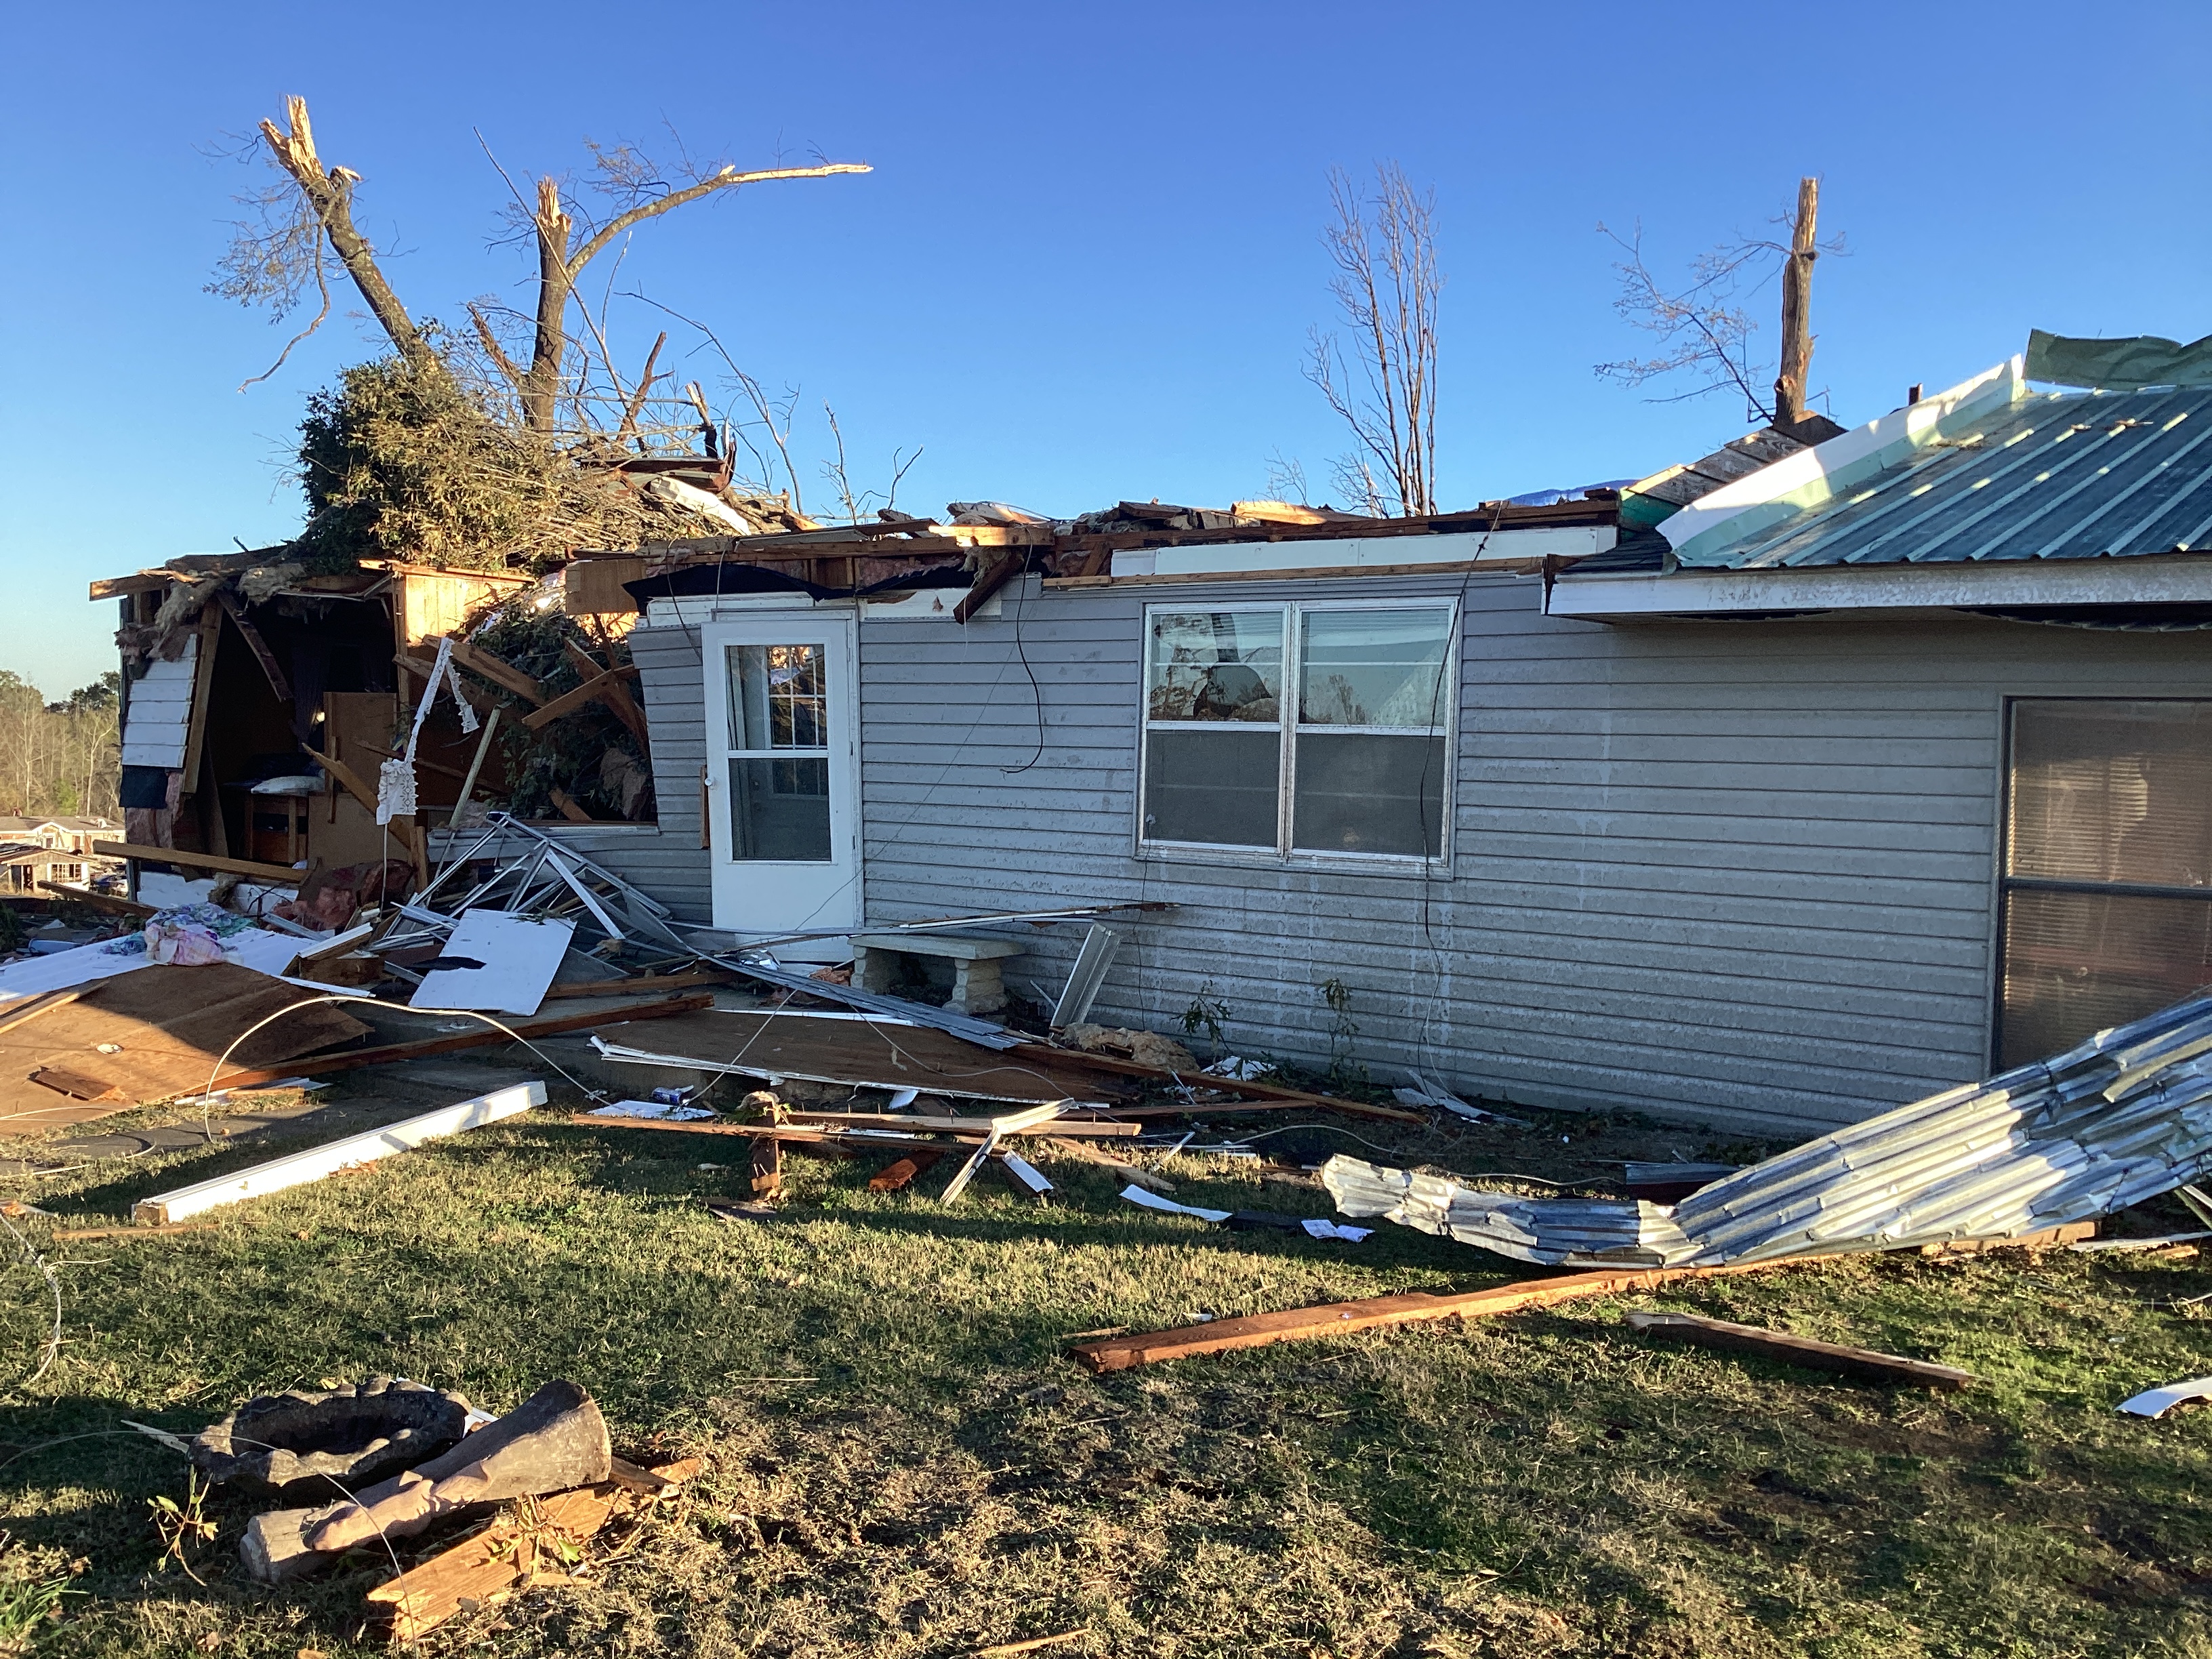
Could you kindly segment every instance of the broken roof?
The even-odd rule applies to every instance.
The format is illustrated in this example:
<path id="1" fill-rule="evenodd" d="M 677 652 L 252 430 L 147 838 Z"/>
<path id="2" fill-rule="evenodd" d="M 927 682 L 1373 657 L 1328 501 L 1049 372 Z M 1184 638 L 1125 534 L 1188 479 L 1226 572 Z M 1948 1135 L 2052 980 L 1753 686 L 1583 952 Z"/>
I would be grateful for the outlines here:
<path id="1" fill-rule="evenodd" d="M 1680 568 L 1744 569 L 2124 557 L 2203 551 L 2212 535 L 2212 388 L 2061 392 L 2031 390 L 2018 357 L 1972 382 L 1770 465 L 1687 507 L 1661 526 Z"/>

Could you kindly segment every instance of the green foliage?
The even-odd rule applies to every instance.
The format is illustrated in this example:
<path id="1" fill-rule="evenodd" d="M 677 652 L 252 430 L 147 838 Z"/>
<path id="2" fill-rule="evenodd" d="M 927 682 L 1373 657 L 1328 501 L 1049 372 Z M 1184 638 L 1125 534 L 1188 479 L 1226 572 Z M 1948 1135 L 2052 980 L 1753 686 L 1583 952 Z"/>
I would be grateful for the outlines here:
<path id="1" fill-rule="evenodd" d="M 54 1549 L 27 1549 L 11 1545 L 5 1534 L 0 1534 L 0 1655 L 14 1656 L 29 1653 L 40 1639 L 55 1630 L 63 1618 L 64 1597 L 79 1593 L 70 1588 L 70 1570 Z"/>
<path id="2" fill-rule="evenodd" d="M 37 686 L 11 671 L 0 670 L 0 814 L 116 817 L 119 775 L 118 675 L 111 671 L 93 685 L 81 688 L 64 701 L 49 702 Z"/>
<path id="3" fill-rule="evenodd" d="M 1194 1038 L 1203 1030 L 1218 1053 L 1224 1042 L 1224 1025 L 1231 1014 L 1229 1006 L 1216 996 L 1213 983 L 1209 980 L 1202 984 L 1198 993 L 1181 1017 L 1180 1024 L 1187 1037 Z"/>

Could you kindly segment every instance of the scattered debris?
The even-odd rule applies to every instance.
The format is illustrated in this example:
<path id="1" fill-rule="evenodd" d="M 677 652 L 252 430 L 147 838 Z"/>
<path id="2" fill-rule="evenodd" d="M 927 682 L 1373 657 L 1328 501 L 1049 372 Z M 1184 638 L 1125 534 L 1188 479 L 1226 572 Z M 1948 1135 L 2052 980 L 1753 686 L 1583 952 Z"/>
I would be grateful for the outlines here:
<path id="1" fill-rule="evenodd" d="M 2118 1237 L 2085 1240 L 2069 1244 L 2068 1249 L 2077 1253 L 2133 1252 L 2161 1249 L 2212 1238 L 2212 1231 L 2188 1231 L 2145 1237 Z"/>
<path id="2" fill-rule="evenodd" d="M 2195 996 L 2133 1023 L 2098 1033 L 2065 1054 L 1929 1097 L 1831 1133 L 1701 1188 L 1672 1209 L 1643 1202 L 1522 1196 L 1467 1188 L 1452 1180 L 1334 1157 L 1322 1175 L 1343 1213 L 1379 1217 L 1533 1263 L 1706 1266 L 1973 1239 L 2012 1240 L 2109 1213 L 2184 1185 L 2212 1165 L 2212 995 Z"/>
<path id="3" fill-rule="evenodd" d="M 639 1513 L 673 1493 L 701 1471 L 700 1459 L 688 1458 L 645 1469 L 611 1458 L 609 1480 L 552 1496 L 518 1502 L 507 1517 L 366 1593 L 372 1610 L 389 1619 L 389 1637 L 395 1645 L 411 1643 L 465 1608 L 488 1607 L 533 1582 L 563 1582 L 577 1551 L 613 1520 Z"/>
<path id="4" fill-rule="evenodd" d="M 1085 1022 L 1126 934 L 1123 931 L 1103 923 L 1094 923 L 1088 930 L 1049 1021 L 1055 1030 L 1062 1030 Z"/>
<path id="5" fill-rule="evenodd" d="M 410 1001 L 412 1007 L 483 1009 L 530 1017 L 537 1012 L 576 930 L 574 921 L 558 919 L 534 921 L 506 911 L 476 908 L 463 915 L 447 939 L 441 954 L 418 966 L 422 977 Z"/>
<path id="6" fill-rule="evenodd" d="M 1152 1070 L 1181 1077 L 1200 1074 L 1203 1069 L 1196 1056 L 1181 1043 L 1148 1031 L 1075 1024 L 1059 1032 L 1061 1042 L 1081 1052 L 1119 1056 Z"/>
<path id="7" fill-rule="evenodd" d="M 1530 1121 L 1493 1112 L 1472 1105 L 1449 1091 L 1415 1073 L 1408 1072 L 1414 1087 L 1394 1089 L 1393 1094 L 1401 1103 L 1448 1111 L 1455 1115 L 1477 1123 L 1498 1123 L 1526 1129 L 1534 1127 Z"/>
<path id="8" fill-rule="evenodd" d="M 2179 1404 L 2212 1398 L 2212 1376 L 2156 1388 L 2141 1393 L 2122 1402 L 2117 1409 L 2122 1413 L 2148 1419 L 2156 1419 Z"/>
<path id="9" fill-rule="evenodd" d="M 1124 1200 L 1156 1212 L 1181 1215 L 1217 1224 L 1227 1222 L 1233 1212 L 1186 1205 L 1161 1197 L 1140 1186 L 1133 1184 L 1123 1189 L 1120 1195 Z"/>
<path id="10" fill-rule="evenodd" d="M 531 1082 L 494 1091 L 438 1110 L 141 1200 L 133 1207 L 134 1220 L 157 1224 L 169 1224 L 217 1206 L 316 1181 L 337 1172 L 407 1150 L 429 1140 L 511 1116 L 545 1103 L 547 1094 L 543 1082 Z"/>
<path id="11" fill-rule="evenodd" d="M 1796 1366 L 1880 1382 L 1909 1383 L 1943 1390 L 1961 1389 L 1978 1380 L 1972 1373 L 1950 1367 L 1850 1346 L 1831 1344 L 1725 1321 L 1680 1313 L 1630 1311 L 1625 1320 L 1632 1328 L 1656 1338 L 1777 1359 Z"/>
<path id="12" fill-rule="evenodd" d="M 677 1121 L 712 1120 L 715 1115 L 711 1109 L 666 1102 L 624 1100 L 592 1109 L 590 1115 L 603 1117 L 624 1117 Z"/>
<path id="13" fill-rule="evenodd" d="M 612 1454 L 604 1419 L 588 1393 L 574 1382 L 559 1381 L 541 1386 L 523 1405 L 441 1454 L 327 1507 L 266 1511 L 249 1522 L 240 1551 L 251 1576 L 264 1583 L 283 1583 L 316 1571 L 349 1547 L 372 1539 L 392 1540 L 422 1532 L 441 1516 L 477 1504 L 560 1492 L 608 1480 Z"/>

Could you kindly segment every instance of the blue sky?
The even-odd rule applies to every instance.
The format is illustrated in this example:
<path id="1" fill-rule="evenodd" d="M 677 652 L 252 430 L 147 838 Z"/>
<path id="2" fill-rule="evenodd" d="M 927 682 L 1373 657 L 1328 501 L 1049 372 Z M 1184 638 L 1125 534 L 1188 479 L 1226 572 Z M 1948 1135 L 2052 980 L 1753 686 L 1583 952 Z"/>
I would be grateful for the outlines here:
<path id="1" fill-rule="evenodd" d="M 894 448 L 924 446 L 902 505 L 988 495 L 1066 514 L 1127 497 L 1214 503 L 1261 492 L 1271 453 L 1302 459 L 1318 487 L 1345 438 L 1300 373 L 1306 329 L 1326 319 L 1325 171 L 1392 158 L 1437 191 L 1446 270 L 1438 424 L 1443 504 L 1654 471 L 1745 429 L 1726 398 L 1662 405 L 1595 378 L 1590 366 L 1638 349 L 1614 314 L 1609 249 L 1595 226 L 1643 224 L 1649 255 L 1664 269 L 1778 212 L 1803 171 L 1823 176 L 1823 220 L 1851 249 L 1818 268 L 1813 382 L 1848 425 L 1894 407 L 1911 382 L 1945 386 L 2020 349 L 2031 325 L 2081 334 L 2212 332 L 2206 173 L 2212 116 L 2200 88 L 2212 9 L 2197 4 L 1869 5 L 1747 12 L 1739 5 L 776 5 L 623 14 L 553 1 L 527 6 L 386 3 L 370 15 L 253 4 L 24 9 L 9 21 L 0 318 L 0 558 L 12 605 L 0 661 L 58 695 L 112 665 L 112 610 L 84 602 L 88 578 L 289 534 L 301 516 L 285 463 L 304 397 L 380 343 L 362 322 L 337 318 L 272 380 L 240 392 L 285 337 L 202 289 L 227 240 L 231 195 L 260 177 L 210 153 L 296 92 L 309 98 L 324 157 L 363 173 L 358 215 L 413 313 L 454 319 L 471 295 L 522 292 L 520 257 L 489 245 L 505 192 L 475 134 L 516 174 L 580 167 L 585 138 L 684 143 L 749 167 L 820 154 L 873 163 L 869 177 L 764 187 L 654 223 L 638 235 L 620 281 L 710 322 L 753 374 L 801 391 L 800 439 L 818 447 L 825 397 L 844 424 L 857 483 L 881 483 Z M 653 330 L 633 313 L 633 362 Z"/>

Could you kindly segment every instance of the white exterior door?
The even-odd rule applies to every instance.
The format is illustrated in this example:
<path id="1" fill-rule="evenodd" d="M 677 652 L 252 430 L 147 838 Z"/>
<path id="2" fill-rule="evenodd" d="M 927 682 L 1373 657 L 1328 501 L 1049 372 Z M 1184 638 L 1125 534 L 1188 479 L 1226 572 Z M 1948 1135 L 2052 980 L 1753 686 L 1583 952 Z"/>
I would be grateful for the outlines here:
<path id="1" fill-rule="evenodd" d="M 751 941 L 818 929 L 840 933 L 858 927 L 861 916 L 855 620 L 833 612 L 764 610 L 757 615 L 708 623 L 702 629 L 709 828 L 714 925 Z M 841 938 L 817 944 L 775 945 L 775 954 L 796 960 L 842 960 L 845 953 Z"/>

